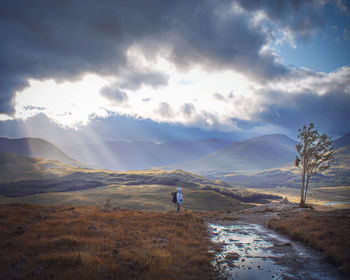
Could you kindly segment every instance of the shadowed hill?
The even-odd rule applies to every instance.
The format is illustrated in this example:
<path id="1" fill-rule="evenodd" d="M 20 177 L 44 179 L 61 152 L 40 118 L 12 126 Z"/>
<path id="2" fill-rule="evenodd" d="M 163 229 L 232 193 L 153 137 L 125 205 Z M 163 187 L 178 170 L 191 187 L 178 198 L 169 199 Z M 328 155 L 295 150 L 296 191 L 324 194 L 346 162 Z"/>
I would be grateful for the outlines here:
<path id="1" fill-rule="evenodd" d="M 0 137 L 0 152 L 6 152 L 28 157 L 42 158 L 52 160 L 56 160 L 73 165 L 77 166 L 82 165 L 63 151 L 51 143 L 45 140 L 37 138 L 24 138 L 12 139 Z"/>
<path id="2" fill-rule="evenodd" d="M 261 170 L 278 167 L 291 163 L 295 157 L 295 148 L 296 142 L 284 135 L 278 134 L 273 135 L 267 135 L 232 144 L 218 151 L 197 160 L 178 165 L 177 167 L 183 169 L 195 172 L 204 173 L 214 171 L 223 171 L 242 170 L 246 171 Z"/>
<path id="3" fill-rule="evenodd" d="M 350 133 L 346 134 L 346 135 L 335 140 L 334 141 L 334 145 L 336 148 L 340 148 L 350 145 Z"/>

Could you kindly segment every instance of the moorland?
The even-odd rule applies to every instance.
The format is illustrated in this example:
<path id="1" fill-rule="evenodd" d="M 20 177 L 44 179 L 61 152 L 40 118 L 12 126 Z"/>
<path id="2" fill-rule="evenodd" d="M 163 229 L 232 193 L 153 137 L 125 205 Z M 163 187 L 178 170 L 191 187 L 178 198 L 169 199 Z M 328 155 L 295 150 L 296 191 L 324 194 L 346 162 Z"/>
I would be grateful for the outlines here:
<path id="1" fill-rule="evenodd" d="M 314 177 L 311 186 L 308 201 L 311 208 L 289 212 L 281 208 L 271 220 L 267 213 L 275 211 L 268 205 L 278 205 L 285 202 L 297 208 L 299 196 L 299 174 L 292 162 L 296 142 L 281 135 L 271 135 L 234 143 L 215 141 L 205 142 L 205 149 L 195 150 L 199 158 L 189 161 L 185 151 L 175 160 L 188 160 L 181 163 L 165 162 L 163 157 L 159 165 L 149 169 L 129 171 L 105 169 L 96 166 L 96 162 L 84 162 L 74 158 L 51 143 L 35 138 L 15 140 L 0 138 L 0 246 L 2 250 L 0 272 L 7 279 L 108 279 L 148 279 L 152 278 L 181 279 L 214 279 L 222 276 L 212 264 L 215 247 L 208 237 L 207 221 L 223 218 L 226 222 L 236 223 L 235 215 L 245 216 L 252 209 L 258 209 L 254 215 L 266 218 L 264 224 L 292 239 L 323 252 L 328 261 L 334 264 L 343 275 L 348 275 L 350 264 L 348 253 L 349 211 L 336 208 L 347 208 L 350 200 L 350 149 L 348 136 L 338 139 L 335 163 L 330 169 Z M 176 214 L 170 195 L 179 186 L 183 187 L 185 200 L 181 214 Z M 188 149 L 185 143 L 177 144 L 178 149 Z M 167 146 L 162 145 L 163 153 Z M 169 145 L 174 150 L 174 143 Z"/>

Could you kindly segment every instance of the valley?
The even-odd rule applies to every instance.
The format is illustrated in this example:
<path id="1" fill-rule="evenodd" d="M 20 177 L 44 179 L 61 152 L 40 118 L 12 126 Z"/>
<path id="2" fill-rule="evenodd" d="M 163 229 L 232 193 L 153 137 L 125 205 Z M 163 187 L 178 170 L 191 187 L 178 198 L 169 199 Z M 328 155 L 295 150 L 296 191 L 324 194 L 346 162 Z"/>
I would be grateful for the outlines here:
<path id="1" fill-rule="evenodd" d="M 259 275 L 269 279 L 273 277 L 315 277 L 321 279 L 343 279 L 349 269 L 348 257 L 341 244 L 346 244 L 350 187 L 349 144 L 338 148 L 335 163 L 330 169 L 314 177 L 308 196 L 308 202 L 314 209 L 300 209 L 299 171 L 290 162 L 294 142 L 281 135 L 271 135 L 229 145 L 194 161 L 145 170 L 117 171 L 103 169 L 75 160 L 53 145 L 44 154 L 38 149 L 29 150 L 8 147 L 0 153 L 0 223 L 2 246 L 7 253 L 1 256 L 0 273 L 9 277 L 34 278 L 38 279 L 76 277 L 105 277 L 125 279 L 138 279 L 140 275 L 163 277 L 171 273 L 177 280 L 183 271 L 190 276 L 195 270 L 199 279 L 218 279 L 237 275 L 249 277 Z M 180 186 L 184 188 L 184 201 L 181 213 L 177 214 L 170 195 Z M 324 254 L 305 247 L 294 240 L 300 240 L 317 250 L 325 250 L 328 262 L 324 261 Z M 299 265 L 307 259 L 312 259 L 312 268 Z M 255 256 L 253 247 L 263 244 L 263 249 Z M 338 229 L 330 228 L 330 224 L 342 224 Z M 320 238 L 315 239 L 308 232 L 316 232 Z M 14 244 L 21 244 L 21 251 L 14 249 Z M 276 235 L 271 229 L 281 232 L 284 236 Z M 251 144 L 256 148 L 250 154 Z M 249 237 L 253 242 L 243 243 Z M 317 223 L 311 222 L 316 217 Z"/>
<path id="2" fill-rule="evenodd" d="M 166 211 L 174 208 L 170 194 L 179 186 L 184 187 L 185 197 L 184 208 L 194 210 L 206 210 L 213 211 L 229 209 L 242 209 L 248 207 L 244 202 L 244 197 L 254 197 L 250 202 L 258 202 L 262 199 L 270 198 L 270 195 L 258 194 L 254 191 L 234 190 L 227 184 L 221 181 L 214 181 L 192 173 L 179 170 L 167 171 L 155 170 L 120 172 L 82 168 L 72 166 L 55 161 L 33 158 L 28 158 L 6 153 L 0 153 L 3 159 L 1 166 L 0 203 L 24 202 L 44 205 L 59 204 L 90 205 L 103 205 L 108 199 L 113 207 L 118 207 L 142 210 L 151 210 Z M 235 193 L 235 197 L 221 194 L 214 190 L 218 188 L 226 189 L 230 192 Z"/>
<path id="3" fill-rule="evenodd" d="M 82 163 L 69 156 L 65 152 L 49 142 L 34 138 L 22 139 L 0 138 L 0 203 L 25 202 L 48 205 L 52 204 L 102 205 L 109 198 L 113 206 L 143 210 L 169 210 L 174 208 L 168 196 L 179 186 L 183 186 L 186 194 L 185 208 L 195 210 L 208 210 L 241 209 L 255 203 L 264 203 L 281 200 L 284 196 L 294 202 L 298 202 L 300 181 L 300 171 L 292 164 L 295 153 L 295 141 L 283 135 L 278 134 L 258 137 L 235 143 L 230 143 L 214 139 L 198 142 L 172 142 L 150 146 L 142 142 L 129 143 L 127 149 L 126 143 L 114 142 L 114 150 L 118 145 L 125 148 L 120 150 L 126 155 L 130 149 L 137 149 L 128 157 L 144 166 L 151 164 L 141 160 L 140 155 L 133 159 L 133 154 L 142 154 L 141 149 L 150 148 L 147 158 L 152 158 L 154 164 L 162 162 L 168 157 L 172 158 L 178 149 L 177 160 L 184 159 L 185 153 L 188 158 L 196 154 L 199 158 L 187 162 L 157 167 L 152 165 L 153 169 L 129 171 L 115 171 L 92 167 L 91 161 Z M 335 162 L 329 170 L 311 177 L 309 199 L 312 204 L 323 205 L 327 203 L 336 203 L 331 207 L 347 207 L 339 203 L 350 201 L 350 147 L 347 135 L 334 141 L 337 148 Z M 121 154 L 116 154 L 109 150 L 110 157 L 116 157 Z M 200 152 L 209 154 L 200 158 Z M 159 161 L 158 153 L 163 158 Z"/>

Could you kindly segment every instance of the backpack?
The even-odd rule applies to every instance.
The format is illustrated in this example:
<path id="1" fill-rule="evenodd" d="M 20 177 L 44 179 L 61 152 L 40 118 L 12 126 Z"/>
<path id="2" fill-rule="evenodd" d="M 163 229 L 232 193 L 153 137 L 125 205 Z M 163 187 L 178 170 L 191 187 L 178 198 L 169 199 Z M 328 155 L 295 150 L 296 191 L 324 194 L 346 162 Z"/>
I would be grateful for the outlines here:
<path id="1" fill-rule="evenodd" d="M 171 193 L 172 198 L 172 202 L 176 204 L 177 202 L 177 192 L 172 192 L 174 193 Z"/>

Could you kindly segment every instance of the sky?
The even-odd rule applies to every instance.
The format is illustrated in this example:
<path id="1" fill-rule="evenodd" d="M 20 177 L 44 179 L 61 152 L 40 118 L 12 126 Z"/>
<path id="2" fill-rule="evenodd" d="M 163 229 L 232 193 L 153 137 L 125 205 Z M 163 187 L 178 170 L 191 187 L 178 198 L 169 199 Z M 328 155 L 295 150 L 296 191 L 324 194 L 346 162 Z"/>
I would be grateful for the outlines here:
<path id="1" fill-rule="evenodd" d="M 147 141 L 195 140 L 215 137 L 224 139 L 239 140 L 266 134 L 282 133 L 294 138 L 302 125 L 312 122 L 322 131 L 336 138 L 350 132 L 350 1 L 338 0 L 183 0 L 175 1 L 153 0 L 105 1 L 81 0 L 59 0 L 15 1 L 5 0 L 0 3 L 0 137 L 41 137 L 60 145 L 84 141 L 96 142 L 108 140 Z"/>

